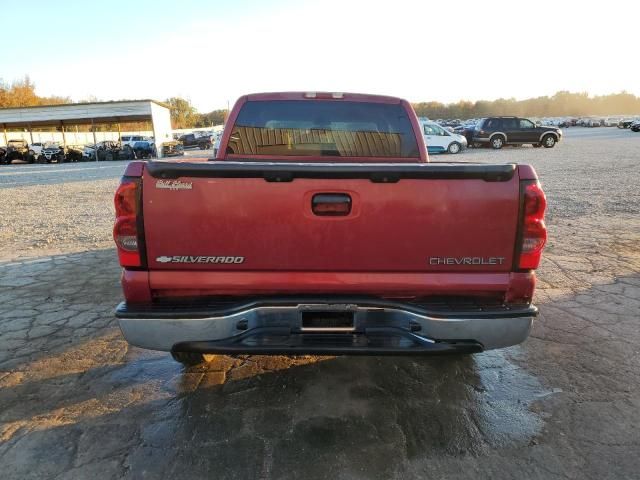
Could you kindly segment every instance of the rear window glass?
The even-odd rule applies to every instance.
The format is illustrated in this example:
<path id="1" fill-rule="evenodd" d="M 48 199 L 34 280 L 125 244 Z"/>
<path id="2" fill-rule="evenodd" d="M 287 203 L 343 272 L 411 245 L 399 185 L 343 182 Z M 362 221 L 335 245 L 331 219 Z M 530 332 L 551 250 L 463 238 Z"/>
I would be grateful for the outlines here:
<path id="1" fill-rule="evenodd" d="M 488 130 L 491 129 L 497 129 L 501 128 L 501 119 L 493 118 L 491 119 L 487 119 L 484 124 L 484 128 Z"/>
<path id="2" fill-rule="evenodd" d="M 237 118 L 229 139 L 227 154 L 254 155 L 360 157 L 419 157 L 419 150 L 409 117 L 402 105 L 340 101 L 305 101 L 255 101 L 245 103 Z"/>

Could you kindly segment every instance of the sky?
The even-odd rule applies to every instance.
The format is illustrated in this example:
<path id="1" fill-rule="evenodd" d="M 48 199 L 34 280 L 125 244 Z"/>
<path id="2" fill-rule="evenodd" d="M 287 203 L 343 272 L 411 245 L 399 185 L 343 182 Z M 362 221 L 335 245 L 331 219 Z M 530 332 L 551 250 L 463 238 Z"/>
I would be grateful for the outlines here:
<path id="1" fill-rule="evenodd" d="M 349 0 L 298 1 L 286 0 L 247 1 L 143 0 L 80 1 L 0 0 L 3 23 L 3 45 L 0 49 L 0 76 L 6 83 L 29 74 L 40 96 L 67 96 L 76 101 L 92 98 L 103 100 L 148 98 L 162 100 L 176 95 L 188 98 L 201 113 L 225 107 L 243 94 L 267 91 L 334 91 L 384 94 L 403 97 L 413 102 L 428 101 L 454 102 L 463 99 L 530 98 L 564 90 L 604 94 L 625 90 L 640 96 L 640 64 L 635 43 L 640 3 L 633 1 L 582 2 L 567 0 L 552 2 L 484 0 L 432 1 L 388 0 L 384 2 Z"/>

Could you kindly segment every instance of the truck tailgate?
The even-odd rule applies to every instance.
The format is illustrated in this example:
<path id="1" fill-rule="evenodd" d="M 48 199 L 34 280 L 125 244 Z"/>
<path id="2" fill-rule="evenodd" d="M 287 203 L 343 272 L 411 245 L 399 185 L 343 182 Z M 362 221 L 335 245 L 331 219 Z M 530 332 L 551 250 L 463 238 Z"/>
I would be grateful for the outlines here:
<path id="1" fill-rule="evenodd" d="M 511 165 L 417 164 L 281 164 L 214 162 L 200 164 L 153 162 L 147 165 L 143 178 L 143 211 L 146 253 L 149 270 L 312 272 L 509 272 L 512 266 L 519 210 L 519 182 L 516 167 Z M 350 211 L 346 214 L 323 216 L 313 212 L 314 199 L 323 194 L 350 200 Z"/>

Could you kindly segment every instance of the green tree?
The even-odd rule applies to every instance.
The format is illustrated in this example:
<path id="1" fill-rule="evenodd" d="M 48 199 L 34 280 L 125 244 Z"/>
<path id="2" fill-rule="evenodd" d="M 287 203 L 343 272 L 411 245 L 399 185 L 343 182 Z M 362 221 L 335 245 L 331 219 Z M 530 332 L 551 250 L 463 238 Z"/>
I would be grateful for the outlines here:
<path id="1" fill-rule="evenodd" d="M 226 119 L 227 113 L 228 113 L 226 109 L 220 110 L 214 110 L 208 113 L 202 115 L 198 126 L 204 127 L 220 125 L 223 124 Z"/>
<path id="2" fill-rule="evenodd" d="M 200 120 L 200 115 L 195 108 L 191 104 L 189 100 L 178 97 L 171 97 L 164 102 L 169 105 L 172 123 L 172 128 L 176 129 L 189 128 L 195 127 Z"/>

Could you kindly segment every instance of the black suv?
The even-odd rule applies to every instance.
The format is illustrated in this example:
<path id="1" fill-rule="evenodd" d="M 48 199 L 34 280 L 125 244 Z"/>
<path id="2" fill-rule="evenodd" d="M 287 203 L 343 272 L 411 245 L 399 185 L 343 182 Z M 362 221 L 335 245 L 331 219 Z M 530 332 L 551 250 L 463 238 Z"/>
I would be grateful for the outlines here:
<path id="1" fill-rule="evenodd" d="M 472 140 L 475 145 L 489 144 L 493 149 L 499 149 L 508 144 L 517 145 L 526 144 L 530 144 L 536 147 L 543 146 L 547 148 L 552 148 L 562 137 L 562 132 L 559 128 L 551 126 L 540 126 L 528 119 L 516 117 L 508 117 L 491 117 L 482 119 L 477 123 L 473 133 Z"/>

